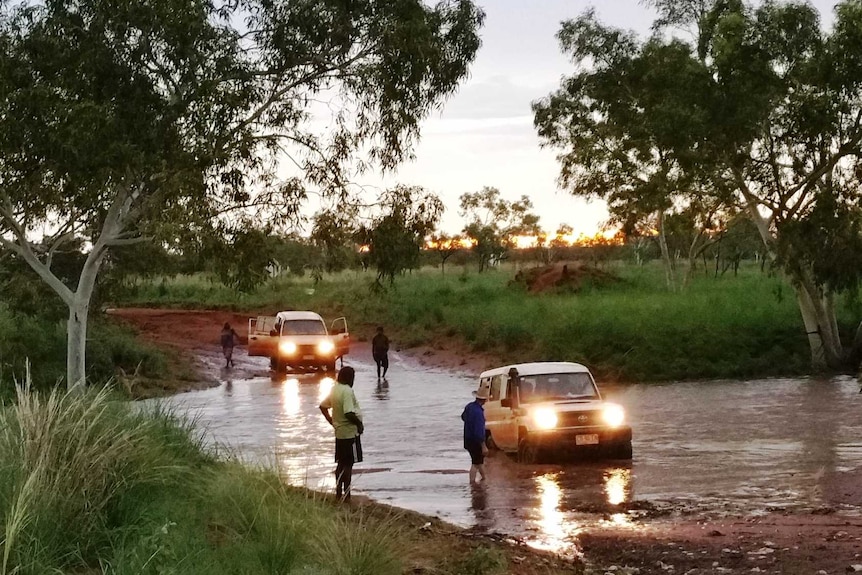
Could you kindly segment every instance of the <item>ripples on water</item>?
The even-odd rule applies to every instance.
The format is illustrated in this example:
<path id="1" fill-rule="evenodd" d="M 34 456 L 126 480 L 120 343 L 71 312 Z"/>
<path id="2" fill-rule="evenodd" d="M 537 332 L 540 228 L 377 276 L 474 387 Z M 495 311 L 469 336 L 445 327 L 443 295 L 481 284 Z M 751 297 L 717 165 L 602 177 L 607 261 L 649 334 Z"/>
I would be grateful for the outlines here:
<path id="1" fill-rule="evenodd" d="M 585 525 L 610 524 L 635 528 L 627 509 L 635 502 L 682 506 L 701 513 L 762 512 L 772 509 L 804 509 L 825 505 L 820 482 L 826 473 L 856 469 L 862 462 L 859 384 L 853 378 L 707 382 L 629 386 L 612 398 L 626 407 L 634 432 L 634 460 L 629 464 L 596 461 L 537 466 L 519 465 L 500 454 L 488 460 L 489 484 L 472 488 L 468 484 L 469 458 L 462 447 L 461 412 L 476 384 L 470 377 L 419 366 L 394 354 L 388 381 L 377 381 L 372 364 L 350 361 L 357 370 L 355 389 L 367 427 L 362 441 L 366 460 L 355 468 L 354 489 L 376 500 L 438 516 L 451 522 L 523 536 L 535 546 L 559 551 L 566 548 Z M 180 395 L 168 401 L 188 409 L 207 427 L 210 440 L 229 445 L 247 459 L 263 462 L 275 461 L 290 482 L 318 489 L 333 489 L 333 432 L 316 407 L 334 383 L 330 377 L 292 375 L 277 379 L 261 378 L 225 383 L 221 387 Z"/>

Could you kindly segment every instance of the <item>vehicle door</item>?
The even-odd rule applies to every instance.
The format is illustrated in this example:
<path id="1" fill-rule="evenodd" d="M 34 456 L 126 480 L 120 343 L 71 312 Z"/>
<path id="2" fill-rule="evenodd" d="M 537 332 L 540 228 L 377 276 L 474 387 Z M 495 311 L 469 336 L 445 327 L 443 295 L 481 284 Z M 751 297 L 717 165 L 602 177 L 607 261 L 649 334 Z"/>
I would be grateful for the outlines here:
<path id="1" fill-rule="evenodd" d="M 500 437 L 499 441 L 495 439 L 500 447 L 508 451 L 513 451 L 517 450 L 518 444 L 518 434 L 519 420 L 512 405 L 512 398 L 517 392 L 510 379 L 505 375 L 498 376 L 500 380 L 500 404 L 501 408 L 500 419 Z"/>
<path id="2" fill-rule="evenodd" d="M 504 376 L 498 375 L 483 379 L 480 383 L 480 388 L 487 387 L 490 395 L 489 399 L 484 406 L 486 422 L 486 428 L 491 434 L 497 447 L 504 450 L 516 449 L 518 445 L 511 446 L 510 432 L 511 422 L 511 408 L 501 406 Z"/>
<path id="3" fill-rule="evenodd" d="M 347 322 L 345 317 L 341 317 L 332 321 L 329 331 L 330 334 L 336 347 L 336 357 L 340 357 L 349 353 L 350 342 Z"/>
<path id="4" fill-rule="evenodd" d="M 276 322 L 276 317 L 268 316 L 249 317 L 248 338 L 248 356 L 254 356 L 273 357 L 276 353 L 278 342 L 278 334 L 274 333 Z"/>

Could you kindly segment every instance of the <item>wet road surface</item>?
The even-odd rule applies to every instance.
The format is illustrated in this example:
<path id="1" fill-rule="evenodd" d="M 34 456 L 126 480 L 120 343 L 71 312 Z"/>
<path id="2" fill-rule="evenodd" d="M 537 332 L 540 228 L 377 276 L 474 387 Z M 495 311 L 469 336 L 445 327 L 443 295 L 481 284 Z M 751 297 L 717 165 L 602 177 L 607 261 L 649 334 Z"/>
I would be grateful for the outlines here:
<path id="1" fill-rule="evenodd" d="M 634 457 L 631 463 L 591 461 L 552 465 L 522 465 L 500 454 L 488 460 L 489 482 L 474 489 L 468 485 L 469 456 L 463 449 L 460 413 L 477 385 L 469 376 L 420 366 L 411 359 L 390 354 L 391 368 L 386 382 L 377 382 L 373 365 L 352 356 L 348 363 L 357 369 L 355 390 L 366 424 L 363 445 L 365 461 L 355 467 L 354 490 L 375 500 L 436 516 L 462 526 L 475 526 L 522 537 L 535 546 L 560 551 L 584 528 L 604 524 L 629 525 L 639 501 L 654 507 L 682 508 L 706 516 L 786 510 L 815 509 L 833 504 L 824 495 L 823 480 L 830 474 L 862 467 L 862 396 L 855 378 L 707 382 L 628 386 L 609 398 L 625 406 L 634 434 Z M 241 358 L 249 362 L 260 361 L 261 377 L 230 382 L 230 373 L 221 371 L 222 386 L 185 394 L 166 400 L 199 419 L 211 441 L 231 447 L 247 462 L 276 464 L 292 483 L 322 490 L 333 490 L 333 435 L 317 407 L 332 385 L 332 379 L 315 375 L 264 376 L 266 365 L 262 360 Z M 840 510 L 854 514 L 861 510 L 844 505 Z"/>

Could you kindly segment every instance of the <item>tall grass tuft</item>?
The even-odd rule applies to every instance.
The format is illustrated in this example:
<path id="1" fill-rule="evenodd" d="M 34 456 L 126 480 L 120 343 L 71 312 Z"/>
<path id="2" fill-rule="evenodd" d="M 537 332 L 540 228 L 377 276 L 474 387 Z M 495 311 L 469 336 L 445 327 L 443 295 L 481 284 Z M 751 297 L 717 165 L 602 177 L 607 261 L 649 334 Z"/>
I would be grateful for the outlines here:
<path id="1" fill-rule="evenodd" d="M 311 543 L 312 552 L 319 562 L 329 567 L 327 572 L 333 575 L 399 575 L 402 571 L 402 565 L 399 557 L 403 555 L 403 548 L 405 544 L 401 542 L 397 525 L 397 514 L 383 520 L 371 518 L 360 509 L 351 513 L 343 513 L 330 520 L 321 523 L 317 529 L 317 535 Z"/>
<path id="2" fill-rule="evenodd" d="M 177 482 L 189 474 L 190 466 L 187 455 L 195 451 L 185 433 L 166 434 L 165 429 L 175 429 L 159 418 L 133 413 L 129 405 L 112 400 L 108 389 L 85 393 L 55 390 L 40 396 L 27 385 L 18 388 L 17 401 L 0 412 L 0 511 L 3 515 L 2 573 L 43 573 L 49 570 L 93 564 L 96 558 L 110 543 L 110 531 L 114 526 L 115 512 L 125 498 L 146 487 Z"/>

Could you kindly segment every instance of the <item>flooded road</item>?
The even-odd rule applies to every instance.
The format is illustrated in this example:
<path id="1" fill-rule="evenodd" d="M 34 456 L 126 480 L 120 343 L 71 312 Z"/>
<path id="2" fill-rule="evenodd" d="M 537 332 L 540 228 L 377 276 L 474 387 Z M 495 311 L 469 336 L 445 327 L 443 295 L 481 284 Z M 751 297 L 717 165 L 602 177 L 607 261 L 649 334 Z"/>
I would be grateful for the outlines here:
<path id="1" fill-rule="evenodd" d="M 373 365 L 353 356 L 348 363 L 357 369 L 355 390 L 366 424 L 363 442 L 365 461 L 355 467 L 354 490 L 375 500 L 432 515 L 463 526 L 475 526 L 523 537 L 536 547 L 560 550 L 583 528 L 607 523 L 630 525 L 632 515 L 618 506 L 642 501 L 654 506 L 682 507 L 705 516 L 739 513 L 749 514 L 779 509 L 800 510 L 831 506 L 822 484 L 832 474 L 862 467 L 862 396 L 855 378 L 841 377 L 828 380 L 790 379 L 629 386 L 610 398 L 625 406 L 634 432 L 634 458 L 630 464 L 585 462 L 556 465 L 522 465 L 500 454 L 488 460 L 489 483 L 476 489 L 468 486 L 469 457 L 462 447 L 461 411 L 477 385 L 470 377 L 421 366 L 394 353 L 387 382 L 377 383 Z M 230 446 L 249 462 L 276 463 L 292 483 L 325 490 L 333 490 L 333 435 L 317 407 L 333 380 L 310 375 L 228 381 L 224 371 L 220 387 L 175 396 L 167 401 L 197 417 L 211 441 Z M 854 514 L 860 510 L 843 506 L 840 510 Z"/>

